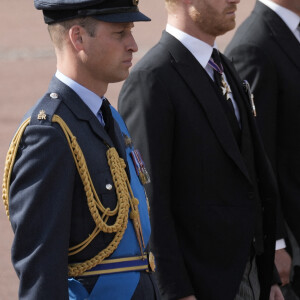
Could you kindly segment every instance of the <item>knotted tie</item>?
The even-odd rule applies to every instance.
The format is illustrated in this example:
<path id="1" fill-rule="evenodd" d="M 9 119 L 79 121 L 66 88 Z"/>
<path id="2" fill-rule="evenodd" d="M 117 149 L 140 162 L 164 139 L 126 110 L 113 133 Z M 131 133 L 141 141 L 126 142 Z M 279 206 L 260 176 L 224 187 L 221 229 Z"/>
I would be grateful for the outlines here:
<path id="1" fill-rule="evenodd" d="M 103 119 L 103 122 L 104 126 L 109 127 L 111 121 L 110 117 L 112 117 L 111 115 L 111 111 L 109 105 L 110 107 L 109 101 L 105 98 L 103 98 L 102 104 L 100 109 L 99 112 L 101 115 Z"/>
<path id="2" fill-rule="evenodd" d="M 101 107 L 98 112 L 97 115 L 97 117 L 103 127 L 105 126 L 105 122 L 103 116 L 103 115 L 101 108 L 103 107 Z"/>
<path id="3" fill-rule="evenodd" d="M 114 121 L 110 107 L 110 105 L 109 101 L 105 98 L 104 98 L 100 109 L 98 115 L 99 118 L 98 118 L 112 140 L 115 145 L 116 139 L 114 127 Z M 101 120 L 102 117 L 102 122 Z"/>

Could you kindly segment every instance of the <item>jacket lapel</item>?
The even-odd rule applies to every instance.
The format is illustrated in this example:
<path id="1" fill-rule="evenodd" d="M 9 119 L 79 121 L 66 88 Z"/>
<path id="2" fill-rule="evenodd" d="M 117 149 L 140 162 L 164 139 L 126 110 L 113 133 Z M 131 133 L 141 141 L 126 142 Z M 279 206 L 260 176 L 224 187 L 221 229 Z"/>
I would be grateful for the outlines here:
<path id="1" fill-rule="evenodd" d="M 70 88 L 59 80 L 54 76 L 49 86 L 49 91 L 57 93 L 63 97 L 63 101 L 78 119 L 83 121 L 88 122 L 93 132 L 106 144 L 111 147 L 115 147 L 120 157 L 123 158 L 126 164 L 126 170 L 130 180 L 130 176 L 127 161 L 126 152 L 124 144 L 124 139 L 119 128 L 118 124 L 114 119 L 114 131 L 116 138 L 114 143 L 106 131 L 97 118 L 85 104 L 77 94 Z"/>
<path id="2" fill-rule="evenodd" d="M 204 110 L 211 125 L 217 137 L 225 152 L 227 153 L 240 169 L 245 176 L 250 180 L 248 172 L 233 134 L 226 116 L 218 99 L 218 95 L 214 87 L 214 84 L 206 72 L 200 65 L 190 52 L 176 39 L 164 31 L 164 33 L 161 42 L 168 50 L 172 57 L 171 62 L 179 74 L 189 87 L 195 96 L 195 97 Z"/>
<path id="3" fill-rule="evenodd" d="M 230 61 L 222 54 L 221 55 L 223 64 L 226 72 L 226 76 L 230 78 L 228 78 L 232 83 L 233 89 L 235 89 L 237 94 L 237 98 L 236 100 L 241 103 L 238 105 L 243 105 L 246 109 L 246 114 L 243 115 L 249 118 L 249 115 L 253 114 L 251 105 L 242 84 L 242 81 L 239 76 L 237 72 L 234 68 Z"/>
<path id="4" fill-rule="evenodd" d="M 235 100 L 238 106 L 240 115 L 241 127 L 242 131 L 241 138 L 241 145 L 240 149 L 241 153 L 245 159 L 249 161 L 249 157 L 251 157 L 250 152 L 251 154 L 252 145 L 251 141 L 252 141 L 251 131 L 249 125 L 249 121 L 253 113 L 251 107 L 250 101 L 247 97 L 243 87 L 242 82 L 239 78 L 237 73 L 230 63 L 226 57 L 222 55 L 222 61 L 226 74 L 227 80 L 229 81 L 233 94 Z"/>
<path id="5" fill-rule="evenodd" d="M 263 178 L 270 177 L 270 164 L 265 152 L 263 144 L 257 125 L 255 118 L 254 119 L 252 108 L 248 97 L 245 92 L 238 75 L 236 71 L 232 66 L 230 62 L 227 58 L 223 56 L 223 62 L 225 67 L 229 73 L 231 78 L 234 82 L 236 90 L 240 97 L 236 99 L 241 100 L 242 109 L 240 110 L 241 114 L 242 122 L 242 128 L 247 127 L 248 129 L 242 133 L 242 143 L 241 150 L 243 155 L 247 156 L 251 150 L 251 147 L 253 147 L 256 163 L 256 164 L 260 166 L 257 170 Z M 248 142 L 252 138 L 252 145 Z M 249 121 L 247 126 L 246 121 Z M 247 118 L 247 120 L 244 119 Z"/>

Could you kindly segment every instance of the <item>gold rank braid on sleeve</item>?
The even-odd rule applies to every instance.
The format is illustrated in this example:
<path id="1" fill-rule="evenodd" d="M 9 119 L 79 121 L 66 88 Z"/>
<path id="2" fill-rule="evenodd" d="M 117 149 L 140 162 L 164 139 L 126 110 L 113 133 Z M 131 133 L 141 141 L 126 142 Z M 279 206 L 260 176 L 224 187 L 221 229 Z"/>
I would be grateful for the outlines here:
<path id="1" fill-rule="evenodd" d="M 125 170 L 126 166 L 124 160 L 120 158 L 115 148 L 109 148 L 106 153 L 117 196 L 117 205 L 113 210 L 104 207 L 101 202 L 92 182 L 83 153 L 75 137 L 67 125 L 58 115 L 53 115 L 52 122 L 58 123 L 63 131 L 70 147 L 77 169 L 82 181 L 86 195 L 89 209 L 96 226 L 92 233 L 85 240 L 79 244 L 69 248 L 69 256 L 74 255 L 86 248 L 101 231 L 107 233 L 115 233 L 114 238 L 105 249 L 101 250 L 97 255 L 90 259 L 80 263 L 74 264 L 70 264 L 68 275 L 74 277 L 79 276 L 100 263 L 114 252 L 118 246 L 124 234 L 127 227 L 129 210 L 131 206 L 131 216 L 142 255 L 144 243 L 142 233 L 138 207 L 138 201 L 134 196 Z M 6 213 L 9 219 L 9 188 L 11 175 L 16 155 L 23 134 L 30 121 L 30 117 L 22 123 L 14 137 L 10 146 L 6 157 L 2 191 L 2 195 Z M 106 225 L 109 217 L 117 215 L 115 223 L 111 225 Z"/>

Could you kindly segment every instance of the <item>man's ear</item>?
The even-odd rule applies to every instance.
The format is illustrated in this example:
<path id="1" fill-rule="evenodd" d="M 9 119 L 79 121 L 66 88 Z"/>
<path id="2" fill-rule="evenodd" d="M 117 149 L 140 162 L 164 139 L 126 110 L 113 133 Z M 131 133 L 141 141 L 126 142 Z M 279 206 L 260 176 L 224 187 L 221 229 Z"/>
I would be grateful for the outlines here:
<path id="1" fill-rule="evenodd" d="M 71 42 L 73 46 L 78 52 L 82 50 L 83 50 L 83 38 L 84 30 L 81 26 L 77 25 L 73 25 L 69 30 L 69 37 Z"/>

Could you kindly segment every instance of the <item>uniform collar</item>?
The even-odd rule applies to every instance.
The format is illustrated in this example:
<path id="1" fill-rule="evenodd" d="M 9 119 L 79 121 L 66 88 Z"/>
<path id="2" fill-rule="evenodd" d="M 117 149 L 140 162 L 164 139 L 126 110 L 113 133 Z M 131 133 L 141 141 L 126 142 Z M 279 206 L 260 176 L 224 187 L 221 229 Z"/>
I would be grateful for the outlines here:
<path id="1" fill-rule="evenodd" d="M 62 82 L 72 89 L 82 100 L 96 116 L 100 109 L 103 101 L 104 97 L 100 97 L 88 89 L 78 83 L 65 75 L 58 70 L 57 69 L 55 76 Z"/>

